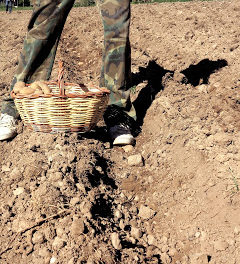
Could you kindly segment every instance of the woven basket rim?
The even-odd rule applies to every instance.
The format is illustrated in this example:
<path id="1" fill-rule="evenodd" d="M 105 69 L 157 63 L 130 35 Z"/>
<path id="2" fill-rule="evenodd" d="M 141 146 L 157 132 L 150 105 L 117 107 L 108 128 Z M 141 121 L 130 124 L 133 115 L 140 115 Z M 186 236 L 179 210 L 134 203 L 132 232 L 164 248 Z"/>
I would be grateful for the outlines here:
<path id="1" fill-rule="evenodd" d="M 64 95 L 56 94 L 44 94 L 40 95 L 34 94 L 27 95 L 15 94 L 13 89 L 11 92 L 11 97 L 14 99 L 22 99 L 27 98 L 27 99 L 46 98 L 56 97 L 59 98 L 66 98 L 64 99 L 71 98 L 85 98 L 97 96 L 103 96 L 107 94 L 110 94 L 110 92 L 107 88 L 103 87 L 99 87 L 95 85 L 91 85 L 91 87 L 96 88 L 100 91 L 94 92 L 90 91 L 83 93 L 85 94 L 72 93 L 68 93 Z M 76 86 L 81 87 L 83 84 L 72 83 L 68 82 L 64 82 L 64 85 L 67 86 Z M 44 83 L 58 86 L 58 82 L 56 81 L 44 81 Z M 31 84 L 26 84 L 26 86 L 29 86 Z"/>

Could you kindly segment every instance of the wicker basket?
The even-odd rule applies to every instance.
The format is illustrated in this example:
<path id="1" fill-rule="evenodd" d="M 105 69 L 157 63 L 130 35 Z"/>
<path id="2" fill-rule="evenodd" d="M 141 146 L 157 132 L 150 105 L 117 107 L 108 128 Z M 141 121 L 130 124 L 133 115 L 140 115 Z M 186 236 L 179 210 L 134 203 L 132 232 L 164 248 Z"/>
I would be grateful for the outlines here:
<path id="1" fill-rule="evenodd" d="M 52 90 L 51 94 L 45 95 L 17 95 L 12 90 L 11 95 L 14 100 L 17 109 L 25 125 L 35 131 L 40 132 L 56 133 L 61 132 L 85 132 L 89 131 L 95 127 L 97 123 L 102 117 L 107 106 L 110 92 L 105 88 L 100 88 L 92 85 L 88 87 L 82 84 L 66 83 L 63 80 L 63 72 L 64 72 L 62 63 L 59 63 L 59 70 L 58 81 L 54 82 L 53 81 L 45 82 Z"/>

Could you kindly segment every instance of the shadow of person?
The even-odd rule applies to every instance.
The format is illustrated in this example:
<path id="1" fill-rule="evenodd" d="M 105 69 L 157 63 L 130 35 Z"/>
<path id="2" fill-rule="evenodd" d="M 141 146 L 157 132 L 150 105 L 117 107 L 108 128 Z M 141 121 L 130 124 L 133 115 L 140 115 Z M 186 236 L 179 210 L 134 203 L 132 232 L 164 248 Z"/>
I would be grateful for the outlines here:
<path id="1" fill-rule="evenodd" d="M 186 69 L 180 72 L 187 77 L 183 79 L 183 83 L 187 83 L 196 86 L 200 84 L 208 84 L 209 79 L 210 75 L 221 68 L 222 68 L 228 65 L 227 61 L 223 59 L 220 59 L 216 61 L 212 61 L 208 59 L 204 59 L 197 64 L 195 65 L 191 65 Z"/>
<path id="2" fill-rule="evenodd" d="M 164 68 L 157 64 L 155 60 L 150 60 L 146 68 L 140 67 L 139 68 L 139 72 L 134 74 L 133 74 L 132 78 L 133 86 L 138 84 L 144 81 L 148 82 L 146 86 L 139 92 L 138 96 L 133 103 L 134 106 L 136 110 L 137 118 L 137 123 L 141 126 L 142 126 L 144 118 L 148 109 L 151 105 L 155 98 L 158 92 L 164 88 L 162 83 L 162 79 L 165 75 L 165 74 L 169 73 L 170 76 L 173 76 L 174 72 L 169 70 L 164 69 Z"/>
<path id="3" fill-rule="evenodd" d="M 96 127 L 94 130 L 84 134 L 78 139 L 85 138 L 92 138 L 97 139 L 103 142 L 109 141 L 107 131 L 107 127 L 111 127 L 117 124 L 123 124 L 128 126 L 133 136 L 136 137 L 141 131 L 141 127 L 143 123 L 144 118 L 148 109 L 152 103 L 156 96 L 159 91 L 163 90 L 162 79 L 168 72 L 173 77 L 173 71 L 167 70 L 160 66 L 154 60 L 150 60 L 147 67 L 139 67 L 139 72 L 132 74 L 132 86 L 138 85 L 144 81 L 147 81 L 147 84 L 139 93 L 133 104 L 136 110 L 137 121 L 127 115 L 119 106 L 113 105 L 109 105 L 106 110 L 104 114 L 104 119 L 106 126 L 102 127 Z"/>

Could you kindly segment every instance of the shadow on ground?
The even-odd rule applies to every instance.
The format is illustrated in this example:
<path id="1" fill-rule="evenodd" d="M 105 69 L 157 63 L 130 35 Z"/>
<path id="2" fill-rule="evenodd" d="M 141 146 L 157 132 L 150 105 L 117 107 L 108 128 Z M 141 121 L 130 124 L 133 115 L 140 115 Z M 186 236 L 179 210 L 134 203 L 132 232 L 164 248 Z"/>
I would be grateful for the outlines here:
<path id="1" fill-rule="evenodd" d="M 143 121 L 147 111 L 156 97 L 157 93 L 164 89 L 162 82 L 163 77 L 168 73 L 171 77 L 173 76 L 174 72 L 169 70 L 164 69 L 164 68 L 157 64 L 155 60 L 150 60 L 146 68 L 142 67 L 139 67 L 139 71 L 140 72 L 133 74 L 132 78 L 133 82 L 133 86 L 137 85 L 143 81 L 147 81 L 148 82 L 146 86 L 140 91 L 138 96 L 134 102 L 133 103 L 134 106 L 136 110 L 137 116 L 137 121 L 140 126 L 143 124 Z"/>
<path id="2" fill-rule="evenodd" d="M 228 65 L 227 61 L 223 59 L 220 59 L 216 61 L 212 61 L 208 59 L 204 59 L 197 64 L 195 65 L 191 65 L 186 69 L 180 72 L 185 75 L 186 79 L 185 77 L 182 82 L 196 86 L 200 84 L 208 84 L 209 78 L 211 74 L 224 67 Z"/>

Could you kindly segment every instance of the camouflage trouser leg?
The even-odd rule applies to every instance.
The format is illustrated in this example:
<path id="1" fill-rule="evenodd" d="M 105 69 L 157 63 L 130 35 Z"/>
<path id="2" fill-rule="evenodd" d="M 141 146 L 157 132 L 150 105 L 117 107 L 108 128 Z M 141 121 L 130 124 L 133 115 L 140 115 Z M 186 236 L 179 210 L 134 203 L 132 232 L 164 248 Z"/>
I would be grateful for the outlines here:
<path id="1" fill-rule="evenodd" d="M 10 92 L 13 88 L 14 84 L 18 81 L 23 81 L 27 83 L 30 83 L 36 80 L 48 80 L 50 77 L 54 61 L 59 40 L 68 14 L 74 4 L 74 0 L 34 0 L 33 14 L 29 22 L 27 34 L 23 44 L 23 48 L 19 58 L 19 63 L 11 85 Z M 12 99 L 9 98 L 2 102 L 1 113 L 6 113 L 18 118 L 18 114 Z"/>
<path id="2" fill-rule="evenodd" d="M 111 90 L 110 99 L 110 103 L 119 106 L 130 116 L 136 119 L 136 112 L 130 100 L 131 74 L 131 51 L 129 37 L 130 15 L 130 0 L 99 0 L 97 2 L 102 18 L 104 30 L 104 39 L 103 60 L 100 81 L 100 86 L 104 86 Z"/>
<path id="3" fill-rule="evenodd" d="M 100 0 L 99 6 L 103 21 L 104 33 L 103 65 L 102 69 L 100 85 L 108 88 L 111 92 L 110 104 L 115 104 L 121 107 L 131 116 L 135 118 L 135 111 L 130 101 L 130 81 L 131 67 L 129 35 L 130 11 L 130 0 Z M 48 80 L 50 77 L 58 43 L 60 36 L 68 14 L 75 0 L 35 0 L 33 14 L 29 23 L 27 35 L 24 41 L 24 45 L 19 60 L 19 64 L 11 86 L 11 90 L 17 81 L 22 81 L 30 83 L 36 80 Z M 16 116 L 17 112 L 11 99 L 4 101 L 0 112 L 9 114 Z"/>

